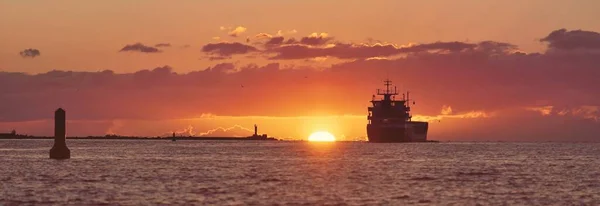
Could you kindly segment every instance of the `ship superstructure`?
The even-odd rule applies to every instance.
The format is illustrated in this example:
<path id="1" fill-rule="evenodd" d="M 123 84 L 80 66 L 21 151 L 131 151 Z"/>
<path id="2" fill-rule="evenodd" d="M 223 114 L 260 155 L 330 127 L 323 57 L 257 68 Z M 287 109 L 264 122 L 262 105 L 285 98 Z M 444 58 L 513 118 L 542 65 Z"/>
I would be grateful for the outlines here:
<path id="1" fill-rule="evenodd" d="M 383 97 L 377 100 L 374 94 L 371 102 L 372 106 L 368 108 L 368 115 L 367 134 L 369 142 L 423 142 L 427 141 L 428 122 L 412 121 L 412 116 L 410 113 L 410 104 L 409 93 L 407 90 L 406 94 L 402 94 L 402 99 L 396 101 L 395 96 L 399 94 L 395 86 L 392 88 L 391 80 L 384 80 L 386 88 L 385 90 L 377 89 L 377 95 Z"/>

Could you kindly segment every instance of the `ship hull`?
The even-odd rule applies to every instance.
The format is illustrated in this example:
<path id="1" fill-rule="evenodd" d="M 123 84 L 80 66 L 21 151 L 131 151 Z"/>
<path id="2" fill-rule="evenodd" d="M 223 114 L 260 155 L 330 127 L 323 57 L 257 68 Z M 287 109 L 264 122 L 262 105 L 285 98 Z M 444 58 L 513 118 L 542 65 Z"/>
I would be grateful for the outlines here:
<path id="1" fill-rule="evenodd" d="M 390 142 L 426 142 L 427 140 L 428 122 L 404 122 L 406 123 L 388 124 L 367 124 L 367 134 L 369 142 L 383 142 L 381 143 Z"/>

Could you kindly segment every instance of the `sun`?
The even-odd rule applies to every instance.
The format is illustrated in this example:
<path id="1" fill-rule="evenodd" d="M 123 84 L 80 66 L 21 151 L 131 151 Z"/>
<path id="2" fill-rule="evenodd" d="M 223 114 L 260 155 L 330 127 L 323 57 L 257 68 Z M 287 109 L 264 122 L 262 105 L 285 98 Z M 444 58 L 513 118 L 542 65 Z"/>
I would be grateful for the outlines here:
<path id="1" fill-rule="evenodd" d="M 308 138 L 308 141 L 315 142 L 333 142 L 335 141 L 335 137 L 330 133 L 325 131 L 318 131 L 320 132 L 315 132 L 311 134 Z"/>

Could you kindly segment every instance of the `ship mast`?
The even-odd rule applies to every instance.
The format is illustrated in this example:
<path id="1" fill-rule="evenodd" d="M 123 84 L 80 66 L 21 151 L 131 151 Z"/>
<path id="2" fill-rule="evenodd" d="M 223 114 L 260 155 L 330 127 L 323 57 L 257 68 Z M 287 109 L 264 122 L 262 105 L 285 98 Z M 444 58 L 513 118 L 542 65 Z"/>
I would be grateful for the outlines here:
<path id="1" fill-rule="evenodd" d="M 385 80 L 386 89 L 386 93 L 389 93 L 389 86 L 391 85 L 391 81 L 388 79 Z"/>
<path id="2" fill-rule="evenodd" d="M 384 101 L 391 101 L 391 97 L 395 95 L 398 95 L 397 89 L 395 86 L 393 92 L 391 89 L 390 91 L 391 81 L 388 79 L 387 79 L 383 82 L 385 82 L 386 90 L 383 92 L 381 92 L 378 88 L 377 93 L 377 95 L 381 95 L 384 96 Z"/>
<path id="3" fill-rule="evenodd" d="M 399 94 L 395 85 L 392 90 L 391 86 L 392 86 L 390 79 L 384 80 L 385 90 L 377 89 L 377 95 L 383 96 L 383 99 L 379 100 L 374 100 L 375 95 L 373 95 L 373 100 L 372 100 L 374 107 L 379 107 L 388 108 L 395 107 L 399 103 L 404 105 L 401 110 L 405 121 L 412 121 L 412 116 L 410 113 L 411 108 L 410 105 L 410 92 L 402 93 L 402 101 L 395 101 L 394 96 Z M 369 108 L 369 111 L 372 111 L 372 108 Z M 369 114 L 369 118 L 371 118 L 371 114 Z"/>

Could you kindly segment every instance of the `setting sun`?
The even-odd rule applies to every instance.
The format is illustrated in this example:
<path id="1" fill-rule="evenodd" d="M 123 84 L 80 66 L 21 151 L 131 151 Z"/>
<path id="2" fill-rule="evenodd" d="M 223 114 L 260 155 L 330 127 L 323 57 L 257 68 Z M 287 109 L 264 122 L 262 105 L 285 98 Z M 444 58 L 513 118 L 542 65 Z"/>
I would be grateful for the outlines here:
<path id="1" fill-rule="evenodd" d="M 308 139 L 308 141 L 317 142 L 333 142 L 335 141 L 335 137 L 330 133 L 325 131 L 318 131 L 320 132 L 315 132 L 310 135 Z"/>

